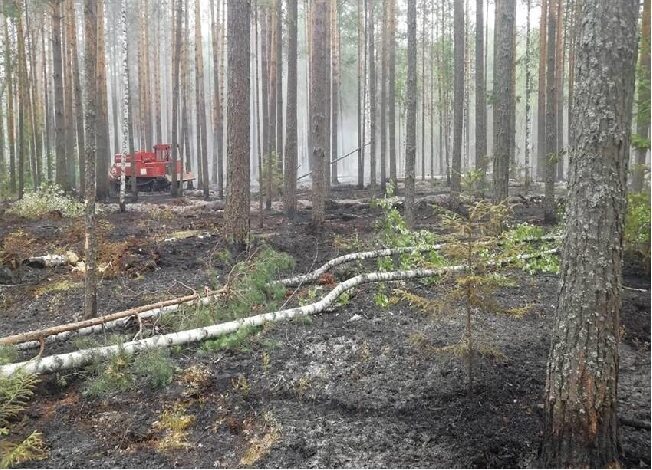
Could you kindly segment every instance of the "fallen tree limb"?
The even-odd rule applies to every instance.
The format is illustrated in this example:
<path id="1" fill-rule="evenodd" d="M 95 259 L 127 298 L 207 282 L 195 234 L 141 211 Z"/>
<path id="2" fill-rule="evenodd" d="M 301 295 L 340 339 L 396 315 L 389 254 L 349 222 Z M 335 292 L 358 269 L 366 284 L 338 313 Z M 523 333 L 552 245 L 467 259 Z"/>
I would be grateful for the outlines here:
<path id="1" fill-rule="evenodd" d="M 210 291 L 202 297 L 198 294 L 193 294 L 148 305 L 136 307 L 131 309 L 85 320 L 9 336 L 0 339 L 0 345 L 10 345 L 21 344 L 21 349 L 28 349 L 39 346 L 39 340 L 44 337 L 47 343 L 66 338 L 76 331 L 78 335 L 90 334 L 125 322 L 130 317 L 138 315 L 139 319 L 175 311 L 181 306 L 197 302 L 204 304 L 211 302 L 225 290 L 221 289 L 216 291 Z"/>
<path id="2" fill-rule="evenodd" d="M 24 260 L 23 263 L 35 268 L 44 268 L 68 265 L 74 265 L 79 262 L 79 256 L 72 252 L 68 252 L 63 255 L 50 254 L 41 256 L 33 256 Z"/>
<path id="3" fill-rule="evenodd" d="M 419 269 L 390 272 L 376 272 L 361 274 L 340 283 L 321 300 L 307 305 L 253 316 L 225 323 L 152 337 L 147 339 L 132 341 L 119 345 L 92 348 L 64 354 L 58 354 L 42 358 L 38 357 L 33 360 L 0 366 L 0 376 L 9 376 L 19 371 L 32 374 L 46 373 L 75 368 L 86 365 L 95 360 L 110 357 L 120 352 L 130 355 L 142 350 L 181 345 L 217 337 L 234 332 L 245 326 L 258 326 L 269 321 L 277 321 L 320 313 L 332 304 L 343 293 L 361 284 L 373 282 L 385 282 L 437 276 L 452 272 L 458 272 L 467 268 L 464 264 L 437 269 Z M 544 255 L 558 253 L 556 248 L 535 254 L 515 256 L 487 264 L 490 266 L 501 266 L 520 260 L 536 258 Z"/>
<path id="4" fill-rule="evenodd" d="M 325 273 L 337 266 L 348 262 L 360 260 L 371 259 L 399 254 L 417 252 L 427 252 L 443 249 L 447 244 L 438 244 L 427 247 L 417 247 L 413 246 L 407 247 L 391 248 L 381 249 L 364 252 L 352 253 L 344 255 L 331 259 L 320 267 L 310 272 L 305 274 L 279 280 L 277 282 L 285 286 L 290 287 L 317 280 Z M 529 238 L 522 240 L 525 242 L 550 241 L 559 239 L 559 236 L 553 235 L 548 235 L 536 238 Z"/>

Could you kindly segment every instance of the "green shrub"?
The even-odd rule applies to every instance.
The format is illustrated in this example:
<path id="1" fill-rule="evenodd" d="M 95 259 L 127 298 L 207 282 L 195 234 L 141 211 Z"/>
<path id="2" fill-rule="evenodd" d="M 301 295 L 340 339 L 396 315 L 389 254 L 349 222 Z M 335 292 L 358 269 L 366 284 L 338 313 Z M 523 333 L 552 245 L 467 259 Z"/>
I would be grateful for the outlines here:
<path id="1" fill-rule="evenodd" d="M 154 349 L 140 353 L 135 357 L 130 369 L 137 378 L 145 383 L 152 389 L 158 389 L 171 384 L 175 369 L 170 356 L 170 352 L 166 349 Z"/>
<path id="2" fill-rule="evenodd" d="M 642 258 L 642 262 L 649 268 L 650 258 L 651 226 L 650 194 L 645 191 L 640 193 L 633 193 L 628 195 L 628 207 L 625 220 L 624 237 L 624 247 L 626 254 Z"/>
<path id="3" fill-rule="evenodd" d="M 233 333 L 216 338 L 217 339 L 207 340 L 202 343 L 202 350 L 209 352 L 214 352 L 222 350 L 244 349 L 244 346 L 249 338 L 253 335 L 261 331 L 263 327 L 257 326 L 243 326 Z"/>
<path id="4" fill-rule="evenodd" d="M 29 218 L 37 218 L 53 211 L 59 211 L 64 217 L 73 217 L 82 216 L 84 209 L 84 204 L 76 201 L 65 193 L 61 188 L 53 184 L 51 185 L 43 184 L 38 190 L 25 193 L 23 199 L 19 200 L 12 204 L 8 211 L 10 213 Z"/>

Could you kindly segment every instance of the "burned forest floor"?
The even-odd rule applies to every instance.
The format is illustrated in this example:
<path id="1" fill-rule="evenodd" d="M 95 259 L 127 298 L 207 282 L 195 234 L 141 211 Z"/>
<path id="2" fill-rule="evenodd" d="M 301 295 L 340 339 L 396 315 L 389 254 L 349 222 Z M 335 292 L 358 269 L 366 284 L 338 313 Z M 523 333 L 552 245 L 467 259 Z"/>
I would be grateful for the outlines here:
<path id="1" fill-rule="evenodd" d="M 172 348 L 164 358 L 171 367 L 162 386 L 111 386 L 104 381 L 100 394 L 88 384 L 100 365 L 42 375 L 26 410 L 12 426 L 12 433 L 20 437 L 39 430 L 47 449 L 47 458 L 23 464 L 30 467 L 57 468 L 81 467 L 160 468 L 187 467 L 525 467 L 534 465 L 541 437 L 546 364 L 558 288 L 558 275 L 507 268 L 501 271 L 507 281 L 494 295 L 502 310 L 519 310 L 520 316 L 479 312 L 474 315 L 475 332 L 490 352 L 476 358 L 473 386 L 467 389 L 464 360 L 446 348 L 460 341 L 465 323 L 454 302 L 444 302 L 455 281 L 445 278 L 435 284 L 416 281 L 361 284 L 325 312 L 308 317 L 271 323 L 213 348 L 200 344 Z M 101 204 L 98 219 L 100 281 L 98 289 L 99 315 L 216 288 L 227 283 L 235 262 L 245 255 L 231 254 L 222 239 L 223 202 L 204 202 L 195 191 L 178 200 L 162 194 L 145 194 L 122 214 L 115 203 Z M 33 267 L 23 261 L 31 256 L 72 253 L 83 258 L 84 219 L 65 217 L 56 211 L 34 220 L 11 214 L 0 204 L 0 337 L 79 320 L 83 309 L 83 269 L 73 266 Z M 282 276 L 306 273 L 336 256 L 379 247 L 377 221 L 383 214 L 368 191 L 342 185 L 331 190 L 324 227 L 315 231 L 310 223 L 310 193 L 300 190 L 296 221 L 289 224 L 277 201 L 266 214 L 261 228 L 257 201 L 252 200 L 252 246 L 268 246 L 293 258 L 295 265 Z M 627 259 L 624 268 L 619 389 L 623 467 L 650 468 L 650 277 L 647 271 Z M 288 288 L 283 305 L 302 305 L 322 298 L 335 284 L 358 272 L 376 271 L 376 261 L 365 261 L 353 268 L 337 269 L 317 284 Z M 416 227 L 444 235 L 440 209 L 448 206 L 447 190 L 418 185 Z M 540 198 L 514 196 L 514 220 L 542 226 L 543 208 Z M 99 334 L 108 342 L 113 333 L 128 338 L 166 332 L 164 321 Z M 45 346 L 44 356 L 91 345 L 90 338 Z M 378 293 L 407 292 L 415 295 L 382 302 Z M 39 351 L 19 352 L 18 360 L 30 359 Z"/>

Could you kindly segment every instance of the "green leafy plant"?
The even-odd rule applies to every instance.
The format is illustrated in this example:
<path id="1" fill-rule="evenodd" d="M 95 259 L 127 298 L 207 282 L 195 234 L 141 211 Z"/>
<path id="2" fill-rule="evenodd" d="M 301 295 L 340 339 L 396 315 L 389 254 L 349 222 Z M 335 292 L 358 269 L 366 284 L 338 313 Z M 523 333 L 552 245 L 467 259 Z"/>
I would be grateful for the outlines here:
<path id="1" fill-rule="evenodd" d="M 53 184 L 44 184 L 35 191 L 26 192 L 23 198 L 15 202 L 9 207 L 8 212 L 21 216 L 29 218 L 37 218 L 54 211 L 59 212 L 66 217 L 77 217 L 82 215 L 84 210 L 84 204 L 76 201 L 68 195 L 59 187 Z"/>
<path id="2" fill-rule="evenodd" d="M 233 333 L 210 340 L 207 340 L 202 343 L 202 350 L 210 352 L 214 352 L 224 350 L 244 349 L 245 345 L 252 336 L 262 331 L 262 327 L 258 326 L 243 326 Z"/>
<path id="3" fill-rule="evenodd" d="M 650 229 L 651 223 L 650 196 L 648 192 L 628 194 L 628 206 L 625 219 L 624 236 L 624 245 L 625 253 L 633 257 L 639 257 L 647 270 L 649 270 L 650 260 L 650 253 L 651 233 Z"/>

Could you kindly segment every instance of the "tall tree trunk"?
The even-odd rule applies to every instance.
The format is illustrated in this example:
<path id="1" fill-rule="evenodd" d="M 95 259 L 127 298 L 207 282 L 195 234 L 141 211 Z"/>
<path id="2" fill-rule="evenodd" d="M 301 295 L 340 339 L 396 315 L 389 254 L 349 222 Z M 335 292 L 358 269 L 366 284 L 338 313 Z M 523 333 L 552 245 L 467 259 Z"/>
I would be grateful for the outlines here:
<path id="1" fill-rule="evenodd" d="M 90 318 L 96 316 L 97 312 L 96 252 L 95 219 L 96 181 L 95 177 L 96 163 L 96 112 L 98 105 L 98 82 L 96 78 L 98 64 L 101 60 L 98 56 L 99 51 L 98 42 L 104 38 L 98 38 L 99 31 L 98 20 L 102 15 L 98 15 L 97 10 L 103 8 L 103 3 L 95 0 L 85 0 L 84 5 L 85 59 L 85 83 L 86 87 L 85 126 L 85 153 L 86 157 L 85 174 L 85 269 L 84 296 L 84 318 Z"/>
<path id="2" fill-rule="evenodd" d="M 221 55 L 222 55 L 220 26 L 221 22 L 220 7 L 221 1 L 217 0 L 217 6 L 214 5 L 215 0 L 211 0 L 211 8 L 213 59 L 214 66 L 213 67 L 214 94 L 213 107 L 214 139 L 213 150 L 213 179 L 217 184 L 218 199 L 223 199 L 224 195 L 223 146 L 223 127 L 222 94 Z"/>
<path id="3" fill-rule="evenodd" d="M 556 106 L 557 115 L 556 120 L 557 129 L 556 132 L 557 137 L 556 142 L 556 159 L 557 163 L 556 174 L 556 180 L 560 182 L 563 178 L 564 160 L 564 136 L 563 129 L 564 89 L 563 84 L 566 43 L 566 37 L 567 13 L 563 7 L 563 2 L 569 0 L 558 0 L 557 19 L 557 27 L 555 44 L 556 49 L 555 80 Z"/>
<path id="4" fill-rule="evenodd" d="M 70 38 L 74 33 L 71 27 L 70 18 L 69 19 L 72 0 L 64 0 L 63 8 L 64 10 L 64 26 L 62 42 L 63 44 L 63 59 L 64 63 L 63 67 L 64 79 L 64 127 L 67 175 L 67 188 L 71 189 L 75 187 L 76 175 L 76 162 L 78 159 L 75 155 L 75 130 L 73 108 L 74 85 L 72 77 L 72 62 L 70 42 Z"/>
<path id="5" fill-rule="evenodd" d="M 284 185 L 284 208 L 289 219 L 293 220 L 295 215 L 297 202 L 296 193 L 298 156 L 297 155 L 297 35 L 298 29 L 297 0 L 287 0 L 288 51 L 288 73 L 287 84 L 286 115 Z"/>
<path id="6" fill-rule="evenodd" d="M 180 145 L 178 141 L 178 112 L 180 96 L 180 70 L 181 54 L 182 32 L 182 0 L 176 0 L 177 3 L 174 48 L 173 73 L 172 77 L 173 83 L 172 106 L 172 148 L 171 163 L 172 167 L 171 176 L 171 196 L 176 197 L 178 193 L 178 186 L 176 167 L 177 169 L 178 153 Z M 181 168 L 184 169 L 182 163 Z M 182 140 L 181 145 L 184 145 Z"/>
<path id="7" fill-rule="evenodd" d="M 504 201 L 508 196 L 508 189 L 511 146 L 513 142 L 513 135 L 511 131 L 512 116 L 514 112 L 512 71 L 514 59 L 513 41 L 515 20 L 515 0 L 496 0 L 496 24 L 494 30 L 494 104 L 493 115 L 494 137 L 493 145 L 494 163 L 494 201 Z"/>
<path id="8" fill-rule="evenodd" d="M 485 27 L 484 21 L 484 0 L 476 0 L 476 42 L 475 59 L 476 63 L 475 74 L 475 138 L 476 170 L 480 171 L 483 183 L 486 177 L 487 165 L 487 123 L 486 96 L 485 57 L 484 31 Z"/>
<path id="9" fill-rule="evenodd" d="M 396 0 L 388 0 L 388 123 L 389 153 L 389 164 L 390 182 L 397 191 L 397 173 L 396 150 Z"/>
<path id="10" fill-rule="evenodd" d="M 635 164 L 633 173 L 632 188 L 633 192 L 639 192 L 643 190 L 643 185 L 645 170 L 646 156 L 650 146 L 649 132 L 650 124 L 650 15 L 650 0 L 644 0 L 642 18 L 641 36 L 639 49 L 638 80 L 637 108 L 636 121 L 636 141 L 634 142 L 635 152 Z"/>
<path id="11" fill-rule="evenodd" d="M 364 94 L 362 82 L 365 80 L 365 71 L 363 67 L 363 55 L 366 55 L 365 51 L 364 32 L 363 34 L 364 25 L 362 5 L 362 0 L 357 0 L 357 138 L 358 148 L 357 155 L 358 159 L 357 172 L 357 183 L 358 189 L 364 189 L 364 150 L 365 144 L 363 135 L 365 124 L 365 109 L 363 105 L 363 98 Z"/>
<path id="12" fill-rule="evenodd" d="M 68 174 L 66 162 L 65 127 L 64 101 L 63 78 L 63 64 L 61 38 L 62 38 L 61 29 L 62 18 L 61 9 L 62 2 L 59 0 L 52 3 L 52 12 L 51 16 L 52 26 L 52 44 L 53 66 L 53 74 L 55 101 L 55 142 L 56 164 L 56 184 L 65 189 L 69 189 L 68 184 Z"/>
<path id="13" fill-rule="evenodd" d="M 45 124 L 44 145 L 46 156 L 46 171 L 45 173 L 48 183 L 52 183 L 52 170 L 51 147 L 51 141 L 52 125 L 49 86 L 49 77 L 48 73 L 45 40 L 45 29 L 43 25 L 41 28 L 41 36 L 43 72 L 44 95 L 45 111 Z"/>
<path id="14" fill-rule="evenodd" d="M 541 5 L 539 29 L 539 56 L 538 79 L 537 119 L 537 165 L 536 176 L 538 181 L 545 180 L 546 158 L 546 69 L 547 43 L 546 39 L 547 23 L 548 1 L 554 0 L 541 0 Z"/>
<path id="15" fill-rule="evenodd" d="M 77 45 L 74 4 L 71 0 L 68 5 L 69 27 L 69 39 L 68 44 L 70 48 L 72 59 L 72 73 L 74 89 L 76 122 L 77 128 L 77 144 L 78 152 L 79 178 L 80 184 L 79 186 L 80 194 L 85 194 L 85 163 L 86 159 L 85 152 L 84 122 L 83 117 L 84 116 L 82 92 L 79 71 L 79 61 L 77 51 Z"/>
<path id="16" fill-rule="evenodd" d="M 227 153 L 228 187 L 225 214 L 224 212 L 226 234 L 229 241 L 240 247 L 244 247 L 248 239 L 249 227 L 250 195 L 249 167 L 250 151 L 250 13 L 251 5 L 250 0 L 229 0 L 227 14 L 228 46 L 227 102 L 229 121 L 227 128 Z"/>
<path id="17" fill-rule="evenodd" d="M 338 149 L 338 103 L 340 74 L 339 67 L 339 24 L 338 1 L 331 2 L 331 160 L 332 164 L 331 173 L 331 183 L 334 185 L 339 184 L 337 167 Z"/>
<path id="18" fill-rule="evenodd" d="M 547 370 L 544 435 L 540 462 L 543 466 L 557 468 L 617 468 L 619 456 L 617 401 L 622 275 L 622 253 L 623 225 L 626 208 L 626 186 L 634 79 L 638 1 L 584 0 L 582 19 L 578 18 L 578 35 L 575 91 L 570 122 L 572 126 L 566 230 L 563 238 L 560 285 Z M 604 44 L 618 44 L 618 47 L 603 47 Z"/>
<path id="19" fill-rule="evenodd" d="M 406 133 L 405 156 L 406 161 L 405 172 L 405 218 L 409 228 L 414 226 L 415 169 L 416 149 L 417 80 L 417 15 L 416 0 L 408 0 L 407 10 L 408 56 L 408 64 L 406 88 Z"/>
<path id="20" fill-rule="evenodd" d="M 461 188 L 461 154 L 463 122 L 464 80 L 464 5 L 463 0 L 454 0 L 454 122 L 453 151 L 451 181 L 451 198 L 456 203 L 459 199 Z"/>
<path id="21" fill-rule="evenodd" d="M 382 32 L 381 35 L 381 65 L 380 82 L 381 84 L 380 99 L 380 187 L 381 194 L 385 196 L 386 190 L 386 169 L 387 129 L 386 113 L 387 105 L 387 38 L 388 34 L 387 29 L 387 6 L 388 0 L 383 0 Z"/>
<path id="22" fill-rule="evenodd" d="M 326 187 L 325 170 L 328 166 L 327 162 L 329 143 L 329 106 L 330 46 L 328 30 L 329 26 L 330 5 L 328 0 L 313 0 L 311 7 L 311 24 L 312 34 L 310 76 L 310 107 L 311 141 L 313 158 L 312 181 L 312 220 L 315 225 L 319 225 L 323 223 L 325 216 L 325 201 Z"/>
<path id="23" fill-rule="evenodd" d="M 425 74 L 426 31 L 426 21 L 427 17 L 426 10 L 426 3 L 425 0 L 422 4 L 422 20 L 421 43 L 421 123 L 421 180 L 425 181 L 425 105 L 426 101 Z"/>
<path id="24" fill-rule="evenodd" d="M 160 11 L 156 11 L 154 14 L 154 27 L 156 34 L 156 38 L 153 42 L 153 58 L 152 65 L 153 75 L 152 92 L 153 98 L 154 130 L 154 134 L 156 138 L 155 143 L 163 143 L 162 128 L 161 88 L 160 71 L 160 43 L 159 38 L 161 38 L 160 17 Z"/>
<path id="25" fill-rule="evenodd" d="M 98 199 L 103 200 L 107 198 L 109 193 L 108 176 L 108 163 L 110 159 L 110 145 L 108 111 L 108 96 L 106 70 L 105 37 L 104 30 L 104 0 L 97 0 L 97 19 L 98 23 L 97 36 L 97 108 L 96 160 L 96 194 Z"/>
<path id="26" fill-rule="evenodd" d="M 529 191 L 531 181 L 530 156 L 531 110 L 531 88 L 532 84 L 531 65 L 531 0 L 526 0 L 527 15 L 526 24 L 526 39 L 525 62 L 525 134 L 524 149 L 525 185 L 526 191 Z"/>
<path id="27" fill-rule="evenodd" d="M 283 29 L 282 0 L 276 0 L 276 11 L 275 16 L 276 20 L 275 27 L 275 43 L 276 69 L 275 73 L 276 79 L 276 146 L 276 162 L 279 175 L 283 175 L 283 89 L 282 85 L 283 81 L 283 57 L 282 50 L 283 46 L 282 31 Z"/>
<path id="28" fill-rule="evenodd" d="M 196 95 L 198 140 L 197 151 L 201 157 L 198 161 L 201 165 L 203 177 L 202 186 L 204 199 L 209 200 L 209 183 L 208 160 L 206 110 L 205 105 L 203 61 L 203 45 L 201 31 L 201 19 L 199 2 L 195 1 L 195 54 L 196 76 Z"/>
<path id="29" fill-rule="evenodd" d="M 266 164 L 267 176 L 265 210 L 270 210 L 275 191 L 273 178 L 274 172 L 276 153 L 276 83 L 277 79 L 276 74 L 277 70 L 276 63 L 279 59 L 275 56 L 277 51 L 276 44 L 276 9 L 269 8 L 267 14 L 267 27 L 268 63 L 268 119 L 268 137 L 269 141 L 268 158 Z"/>
<path id="30" fill-rule="evenodd" d="M 370 0 L 367 6 L 368 47 L 369 77 L 370 135 L 370 188 L 373 193 L 376 189 L 376 105 L 377 101 L 376 84 L 377 79 L 376 74 L 375 39 L 375 20 L 374 15 L 376 1 Z"/>
<path id="31" fill-rule="evenodd" d="M 18 124 L 18 157 L 17 161 L 18 185 L 18 199 L 22 199 L 24 191 L 24 167 L 29 148 L 27 125 L 25 121 L 29 111 L 27 86 L 27 71 L 26 62 L 25 39 L 23 24 L 22 14 L 19 9 L 17 17 L 17 32 L 18 84 L 19 107 Z"/>
<path id="32" fill-rule="evenodd" d="M 562 0 L 549 0 L 548 5 L 547 55 L 546 78 L 546 117 L 545 121 L 546 131 L 546 162 L 545 185 L 544 214 L 544 222 L 554 224 L 556 220 L 555 206 L 554 187 L 557 157 L 557 99 L 555 74 L 556 66 L 556 50 L 555 43 L 556 39 L 557 17 L 557 3 Z"/>

